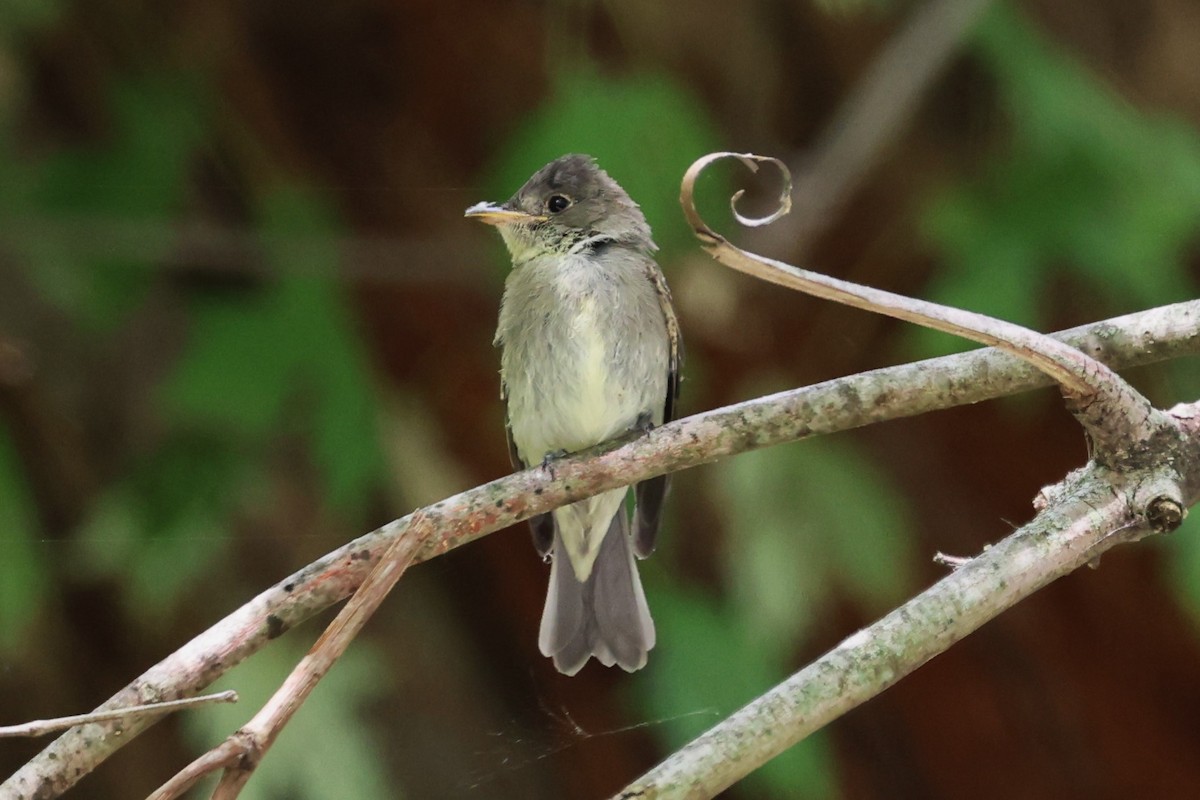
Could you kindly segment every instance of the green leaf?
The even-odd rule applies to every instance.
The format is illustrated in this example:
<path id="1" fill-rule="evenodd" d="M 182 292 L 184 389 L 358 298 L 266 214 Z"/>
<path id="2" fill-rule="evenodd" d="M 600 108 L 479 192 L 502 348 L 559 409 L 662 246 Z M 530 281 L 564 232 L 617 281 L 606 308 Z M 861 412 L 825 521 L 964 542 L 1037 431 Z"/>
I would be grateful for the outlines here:
<path id="1" fill-rule="evenodd" d="M 0 428 L 0 653 L 13 654 L 25 640 L 28 629 L 46 594 L 49 578 L 45 556 L 38 544 L 39 531 L 32 499 L 24 480 L 16 452 L 4 429 Z"/>
<path id="2" fill-rule="evenodd" d="M 226 552 L 232 540 L 232 534 L 220 513 L 223 509 L 211 507 L 198 501 L 179 508 L 169 528 L 149 534 L 133 554 L 128 566 L 129 581 L 124 585 L 124 600 L 139 619 L 159 624 L 169 624 L 174 618 L 175 605 L 189 592 L 211 578 L 212 565 Z"/>
<path id="3" fill-rule="evenodd" d="M 298 384 L 313 392 L 315 399 L 310 435 L 315 460 L 325 479 L 328 497 L 335 505 L 347 509 L 360 505 L 383 472 L 376 421 L 376 395 L 367 354 L 340 288 L 327 279 L 292 279 L 283 287 L 294 348 L 302 355 L 296 367 Z M 333 243 L 339 229 L 332 213 L 307 193 L 280 190 L 264 201 L 264 230 L 273 235 L 266 256 L 282 270 L 286 268 L 316 275 L 328 274 L 339 259 Z M 283 244 L 289 235 L 302 233 L 317 240 L 307 239 L 303 253 Z M 323 247 L 319 234 L 327 235 Z"/>
<path id="4" fill-rule="evenodd" d="M 723 604 L 688 591 L 648 569 L 645 576 L 652 597 L 660 642 L 636 690 L 642 704 L 660 719 L 667 747 L 676 748 L 783 679 L 810 626 L 836 592 L 848 589 L 869 608 L 890 606 L 913 585 L 913 562 L 907 505 L 880 468 L 845 442 L 812 441 L 745 454 L 717 468 L 719 504 L 728 514 L 729 549 L 722 561 L 728 567 L 729 600 Z M 753 796 L 820 798 L 836 796 L 836 773 L 826 737 L 817 733 L 754 773 L 746 782 Z"/>
<path id="5" fill-rule="evenodd" d="M 296 355 L 292 347 L 288 316 L 276 291 L 267 289 L 254 296 L 200 300 L 193 304 L 188 344 L 176 367 L 160 389 L 166 412 L 178 423 L 203 430 L 207 429 L 261 444 L 264 437 L 279 426 Z"/>
<path id="6" fill-rule="evenodd" d="M 76 574 L 89 577 L 125 575 L 140 542 L 145 536 L 144 525 L 138 514 L 136 499 L 125 484 L 107 490 L 92 504 L 75 537 L 72 564 Z"/>
<path id="7" fill-rule="evenodd" d="M 940 241 L 946 250 L 960 253 L 964 263 L 970 261 L 970 267 L 959 269 L 948 265 L 934 276 L 925 291 L 926 296 L 946 305 L 976 312 L 1033 328 L 1039 325 L 1038 296 L 1030 288 L 1041 283 L 1039 263 L 1031 249 L 1019 240 L 993 241 L 991 246 L 971 252 L 979 238 L 988 234 L 975 230 L 977 219 L 967 218 L 963 211 L 969 200 L 956 201 L 948 197 L 929 210 L 925 222 L 927 234 Z M 914 326 L 905 330 L 909 344 L 922 357 L 955 353 L 977 348 L 979 344 L 963 338 L 922 327 Z"/>

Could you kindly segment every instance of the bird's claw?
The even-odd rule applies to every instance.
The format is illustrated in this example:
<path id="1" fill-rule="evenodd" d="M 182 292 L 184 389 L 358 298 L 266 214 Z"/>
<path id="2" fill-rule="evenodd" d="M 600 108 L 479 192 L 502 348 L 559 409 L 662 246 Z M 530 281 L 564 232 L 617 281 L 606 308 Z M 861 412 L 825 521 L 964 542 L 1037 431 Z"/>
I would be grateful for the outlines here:
<path id="1" fill-rule="evenodd" d="M 653 417 L 652 413 L 647 411 L 639 414 L 634 424 L 633 429 L 640 431 L 644 435 L 648 434 L 655 429 L 656 425 L 653 421 Z"/>
<path id="2" fill-rule="evenodd" d="M 561 449 L 549 452 L 544 455 L 541 464 L 541 468 L 548 473 L 552 480 L 557 478 L 553 467 L 554 462 L 568 455 L 568 451 L 564 449 Z"/>

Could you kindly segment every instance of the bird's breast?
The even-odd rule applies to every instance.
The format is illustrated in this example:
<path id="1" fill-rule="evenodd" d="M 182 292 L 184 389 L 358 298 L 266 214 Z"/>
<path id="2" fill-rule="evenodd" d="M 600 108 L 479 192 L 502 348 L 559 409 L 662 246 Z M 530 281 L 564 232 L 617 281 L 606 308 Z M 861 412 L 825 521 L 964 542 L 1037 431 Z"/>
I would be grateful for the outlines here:
<path id="1" fill-rule="evenodd" d="M 564 387 L 572 387 L 564 393 L 564 411 L 575 428 L 590 435 L 602 435 L 626 414 L 622 401 L 627 392 L 620 378 L 620 365 L 615 362 L 613 343 L 609 340 L 617 333 L 611 329 L 611 321 L 599 310 L 597 298 L 590 295 L 578 299 L 576 312 L 569 321 L 570 331 L 568 335 L 574 350 L 572 362 L 561 377 Z"/>
<path id="2" fill-rule="evenodd" d="M 623 284 L 621 275 L 608 274 L 582 259 L 566 259 L 549 269 L 529 270 L 528 264 L 511 274 L 505 293 L 498 336 L 503 346 L 502 371 L 508 394 L 508 415 L 513 438 L 527 463 L 539 461 L 546 453 L 560 450 L 575 451 L 606 441 L 632 427 L 640 414 L 650 411 L 665 395 L 666 366 L 665 347 L 643 346 L 665 337 L 639 335 L 638 326 L 656 326 L 655 318 L 639 319 L 642 311 L 631 309 L 630 302 L 661 315 L 656 305 L 648 306 L 627 294 L 642 290 L 638 284 Z"/>

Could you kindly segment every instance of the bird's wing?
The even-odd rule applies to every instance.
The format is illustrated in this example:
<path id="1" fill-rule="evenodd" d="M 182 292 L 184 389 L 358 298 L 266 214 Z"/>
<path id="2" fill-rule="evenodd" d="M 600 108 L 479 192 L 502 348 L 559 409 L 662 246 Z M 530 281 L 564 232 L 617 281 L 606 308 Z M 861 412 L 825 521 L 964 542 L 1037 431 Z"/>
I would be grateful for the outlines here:
<path id="1" fill-rule="evenodd" d="M 636 507 L 633 534 L 634 552 L 640 558 L 644 558 L 651 554 L 655 547 L 664 502 L 669 486 L 669 475 L 662 475 L 638 483 L 635 489 Z M 666 394 L 663 409 L 663 423 L 670 422 L 675 418 L 676 404 L 679 392 L 680 372 L 683 356 L 683 345 L 678 323 L 671 300 L 670 292 L 663 275 L 656 265 L 651 264 L 647 271 L 656 291 L 665 322 L 669 343 L 669 357 Z"/>
<path id="2" fill-rule="evenodd" d="M 540 556 L 545 557 L 550 553 L 553 547 L 554 529 L 553 517 L 549 512 L 529 518 L 529 522 L 534 545 Z M 510 459 L 513 469 L 518 470 L 524 469 L 528 466 L 521 457 L 516 444 L 513 438 L 511 426 L 506 413 L 505 430 Z M 501 398 L 507 407 L 507 385 L 501 381 Z"/>

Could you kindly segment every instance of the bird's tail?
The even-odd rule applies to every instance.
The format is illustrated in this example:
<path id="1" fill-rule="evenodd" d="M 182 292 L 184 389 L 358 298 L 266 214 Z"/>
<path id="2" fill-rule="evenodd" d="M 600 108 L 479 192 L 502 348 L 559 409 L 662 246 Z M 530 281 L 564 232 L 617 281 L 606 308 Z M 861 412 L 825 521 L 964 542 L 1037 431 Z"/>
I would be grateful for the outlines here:
<path id="1" fill-rule="evenodd" d="M 559 531 L 555 532 L 548 592 L 539 635 L 539 649 L 544 655 L 552 657 L 557 670 L 567 675 L 575 675 L 593 654 L 605 666 L 617 665 L 630 673 L 646 665 L 648 651 L 655 645 L 655 631 L 634 559 L 629 534 L 629 524 L 625 509 L 621 506 L 614 516 L 603 539 L 593 567 L 586 581 L 580 583 L 572 568 Z"/>

